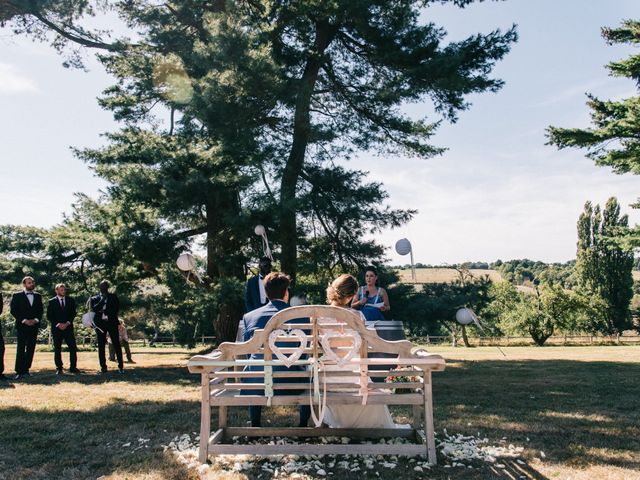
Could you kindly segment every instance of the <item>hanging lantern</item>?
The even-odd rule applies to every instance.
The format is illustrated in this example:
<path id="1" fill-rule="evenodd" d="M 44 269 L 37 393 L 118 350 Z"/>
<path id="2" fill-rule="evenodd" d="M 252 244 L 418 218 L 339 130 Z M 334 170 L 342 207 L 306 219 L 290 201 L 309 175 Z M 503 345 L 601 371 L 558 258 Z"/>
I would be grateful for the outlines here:
<path id="1" fill-rule="evenodd" d="M 176 262 L 178 268 L 182 271 L 186 271 L 188 272 L 194 270 L 196 265 L 194 257 L 189 253 L 182 253 L 178 258 Z"/>
<path id="2" fill-rule="evenodd" d="M 402 239 L 401 239 L 396 242 L 395 249 L 398 254 L 403 256 L 409 254 L 412 250 L 411 244 L 408 239 L 404 238 Z"/>
<path id="3" fill-rule="evenodd" d="M 479 326 L 480 326 L 479 320 L 475 314 L 471 309 L 466 308 L 462 308 L 457 311 L 455 315 L 456 321 L 462 325 L 468 325 L 474 323 Z"/>

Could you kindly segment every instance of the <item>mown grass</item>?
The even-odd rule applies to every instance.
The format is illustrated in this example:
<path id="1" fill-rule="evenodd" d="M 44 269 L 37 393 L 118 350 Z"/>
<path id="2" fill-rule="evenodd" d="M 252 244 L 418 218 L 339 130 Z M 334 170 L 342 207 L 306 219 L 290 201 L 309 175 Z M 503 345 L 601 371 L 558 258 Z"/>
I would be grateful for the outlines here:
<path id="1" fill-rule="evenodd" d="M 525 447 L 524 464 L 508 461 L 506 470 L 483 464 L 468 470 L 440 466 L 426 473 L 416 473 L 406 459 L 397 468 L 365 473 L 370 478 L 394 479 L 407 478 L 531 478 L 640 479 L 640 347 L 614 347 L 518 347 L 458 349 L 447 347 L 430 348 L 448 359 L 447 371 L 433 376 L 436 430 L 488 437 L 492 444 L 509 443 Z M 195 479 L 198 475 L 179 464 L 161 448 L 177 435 L 196 432 L 199 427 L 199 378 L 186 372 L 185 364 L 192 352 L 176 348 L 144 348 L 134 352 L 135 365 L 129 367 L 126 374 L 97 375 L 97 352 L 80 352 L 79 364 L 84 374 L 55 377 L 51 352 L 37 351 L 32 377 L 0 387 L 0 479 L 79 479 L 104 477 L 108 479 Z M 273 409 L 266 413 L 265 421 L 285 425 L 293 423 L 295 410 Z M 232 409 L 231 423 L 242 426 L 247 418 L 244 409 Z M 269 474 L 257 469 L 246 474 L 250 478 L 269 478 Z M 247 478 L 242 474 L 215 473 L 216 478 Z M 13 364 L 14 350 L 10 345 L 5 360 L 8 366 Z M 393 411 L 401 421 L 407 412 L 400 409 Z M 335 472 L 333 478 L 344 478 L 344 470 Z"/>

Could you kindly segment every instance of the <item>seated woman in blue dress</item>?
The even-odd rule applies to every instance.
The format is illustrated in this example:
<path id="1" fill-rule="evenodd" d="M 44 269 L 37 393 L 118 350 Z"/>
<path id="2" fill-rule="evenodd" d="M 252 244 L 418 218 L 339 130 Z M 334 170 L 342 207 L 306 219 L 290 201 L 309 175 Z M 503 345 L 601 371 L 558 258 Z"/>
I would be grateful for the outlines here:
<path id="1" fill-rule="evenodd" d="M 372 266 L 367 266 L 365 272 L 365 286 L 358 288 L 357 299 L 352 302 L 351 306 L 356 309 L 360 309 L 367 321 L 384 320 L 385 318 L 383 312 L 390 310 L 388 295 L 385 289 L 377 286 L 377 281 L 378 277 L 376 268 Z"/>

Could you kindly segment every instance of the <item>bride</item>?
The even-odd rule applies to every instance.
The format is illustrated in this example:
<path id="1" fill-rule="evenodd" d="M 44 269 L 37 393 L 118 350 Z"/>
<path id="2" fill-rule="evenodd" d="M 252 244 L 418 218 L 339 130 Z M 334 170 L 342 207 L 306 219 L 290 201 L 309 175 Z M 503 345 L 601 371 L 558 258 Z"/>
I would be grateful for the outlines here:
<path id="1" fill-rule="evenodd" d="M 324 415 L 324 423 L 330 427 L 339 428 L 365 427 L 372 428 L 394 428 L 398 426 L 394 423 L 387 405 L 339 405 L 337 406 L 327 406 Z M 352 275 L 344 274 L 336 278 L 327 289 L 327 301 L 330 305 L 345 308 L 349 308 L 348 306 L 356 294 L 359 286 L 357 281 Z M 332 371 L 354 371 L 354 367 L 349 365 L 342 366 L 332 365 L 326 369 Z M 331 382 L 338 383 L 352 383 L 354 377 L 331 377 Z"/>

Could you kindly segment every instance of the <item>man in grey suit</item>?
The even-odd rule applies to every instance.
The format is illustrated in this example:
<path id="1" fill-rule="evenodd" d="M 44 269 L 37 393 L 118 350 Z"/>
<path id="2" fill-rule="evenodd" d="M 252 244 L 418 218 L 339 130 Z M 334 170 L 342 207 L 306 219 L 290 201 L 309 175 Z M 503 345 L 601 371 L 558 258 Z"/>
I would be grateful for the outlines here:
<path id="1" fill-rule="evenodd" d="M 271 272 L 264 279 L 264 288 L 269 302 L 264 306 L 245 314 L 243 318 L 244 332 L 244 341 L 250 340 L 257 329 L 263 329 L 269 320 L 279 311 L 289 307 L 288 301 L 289 295 L 288 289 L 291 281 L 287 275 L 277 272 Z M 252 427 L 260 427 L 262 406 L 250 406 L 249 411 Z M 310 405 L 301 405 L 299 410 L 300 414 L 299 426 L 306 426 L 311 414 Z M 295 377 L 276 378 L 274 381 L 299 383 L 306 381 L 306 376 L 303 380 Z M 289 368 L 275 366 L 272 371 L 293 370 L 305 371 L 304 367 L 295 365 Z M 263 395 L 263 390 L 243 390 L 241 394 L 252 395 Z M 284 391 L 280 390 L 279 395 L 296 395 L 302 393 L 296 390 L 290 390 Z M 262 371 L 262 366 L 247 366 L 244 371 Z M 242 380 L 248 383 L 257 382 L 262 380 L 249 378 Z M 250 359 L 261 359 L 263 355 L 253 354 Z M 308 322 L 308 319 L 298 319 L 296 323 Z"/>

